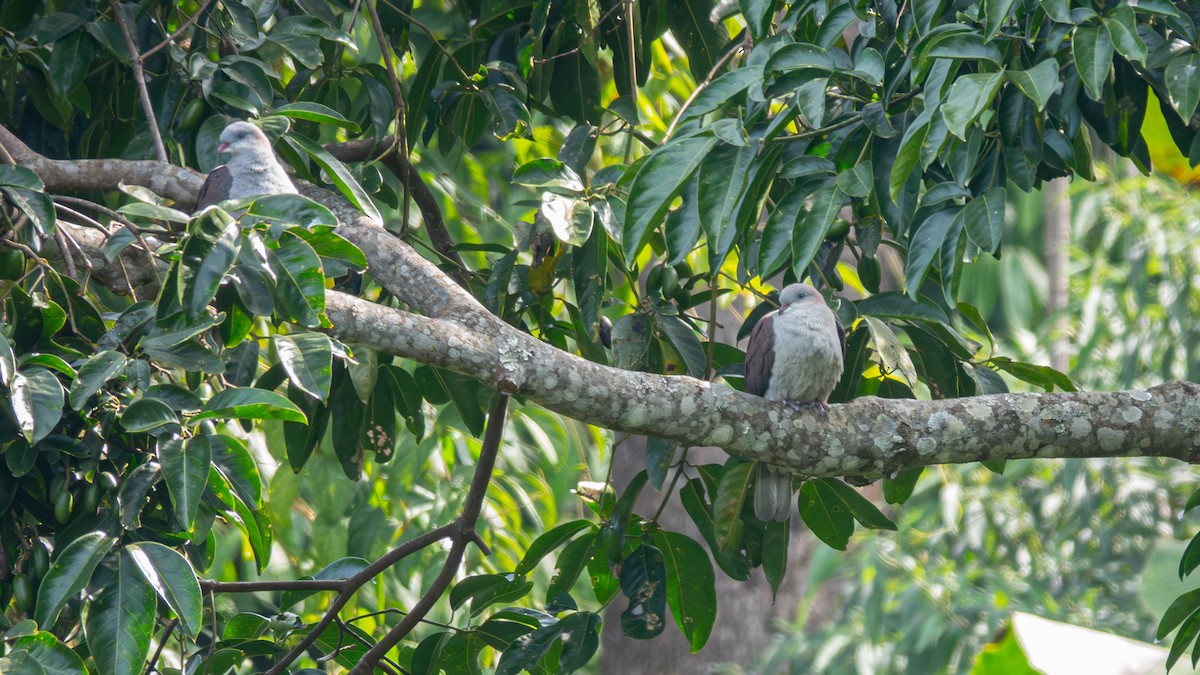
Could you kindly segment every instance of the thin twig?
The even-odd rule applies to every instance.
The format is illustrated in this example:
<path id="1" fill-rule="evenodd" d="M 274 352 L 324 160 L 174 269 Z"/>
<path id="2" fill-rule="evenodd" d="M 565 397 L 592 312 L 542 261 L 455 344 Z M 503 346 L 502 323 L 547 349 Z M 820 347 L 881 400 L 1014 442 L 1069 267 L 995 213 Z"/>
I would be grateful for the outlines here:
<path id="1" fill-rule="evenodd" d="M 407 136 L 406 118 L 407 110 L 403 91 L 395 70 L 395 55 L 390 42 L 386 38 L 377 10 L 377 3 L 373 0 L 367 0 L 366 5 L 372 20 L 372 27 L 383 51 L 386 71 L 396 107 L 395 121 L 401 156 L 407 161 L 410 155 Z M 402 207 L 401 236 L 408 233 L 411 200 L 410 191 L 406 181 Z M 378 130 L 382 134 L 387 130 Z"/>
<path id="2" fill-rule="evenodd" d="M 73 258 L 67 251 L 67 239 L 60 228 L 56 228 L 54 236 L 57 243 L 64 252 L 63 261 L 66 268 L 68 276 L 72 278 L 77 278 L 78 274 Z M 79 248 L 77 242 L 75 248 Z M 86 261 L 86 255 L 82 258 Z"/>
<path id="3" fill-rule="evenodd" d="M 697 98 L 701 92 L 707 88 L 715 78 L 720 69 L 741 51 L 740 47 L 728 50 L 712 67 L 704 80 L 700 82 L 676 113 L 665 134 L 665 138 L 671 137 L 677 125 L 683 118 L 683 114 Z M 748 36 L 743 40 L 748 39 Z"/>
<path id="4" fill-rule="evenodd" d="M 156 666 L 157 662 L 163 651 L 170 636 L 173 632 L 178 623 L 178 619 L 174 618 L 168 621 L 164 634 L 163 634 L 155 651 L 151 658 L 147 663 L 145 675 L 149 675 L 153 672 L 160 672 Z"/>
<path id="5" fill-rule="evenodd" d="M 376 664 L 418 624 L 444 594 L 458 570 L 468 544 L 476 537 L 475 530 L 495 464 L 504 428 L 508 396 L 502 394 L 497 399 L 488 417 L 488 422 L 474 476 L 468 493 L 463 511 L 453 524 L 457 529 L 454 543 L 438 576 L 406 616 L 360 659 L 348 675 L 368 675 Z"/>
<path id="6" fill-rule="evenodd" d="M 212 0 L 204 0 L 197 11 L 182 24 L 175 32 L 170 34 L 161 42 L 140 55 L 140 59 L 143 61 L 173 42 L 203 15 Z"/>
<path id="7" fill-rule="evenodd" d="M 441 540 L 454 535 L 457 529 L 457 522 L 452 522 L 418 536 L 401 544 L 358 573 L 342 582 L 343 588 L 333 600 L 320 621 L 312 627 L 303 639 L 266 673 L 266 675 L 280 675 L 315 642 L 320 635 L 349 601 L 360 587 L 403 558 Z"/>
<path id="8" fill-rule="evenodd" d="M 154 146 L 158 160 L 165 163 L 169 161 L 168 156 L 159 129 L 153 106 L 149 94 L 144 73 L 142 57 L 139 53 L 131 32 L 117 0 L 110 0 L 116 22 L 124 38 L 128 50 L 140 100 Z"/>

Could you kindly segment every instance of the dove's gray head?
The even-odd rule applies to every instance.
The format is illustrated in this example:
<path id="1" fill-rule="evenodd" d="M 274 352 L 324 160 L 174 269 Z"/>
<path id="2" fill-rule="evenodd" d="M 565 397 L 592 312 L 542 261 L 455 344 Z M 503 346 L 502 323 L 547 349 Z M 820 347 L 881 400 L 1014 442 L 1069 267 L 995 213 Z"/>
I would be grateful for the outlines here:
<path id="1" fill-rule="evenodd" d="M 780 307 L 780 313 L 784 312 L 791 306 L 797 305 L 800 306 L 818 303 L 825 307 L 825 302 L 821 294 L 808 284 L 799 283 L 789 285 L 782 290 L 779 297 Z"/>
<path id="2" fill-rule="evenodd" d="M 228 152 L 234 157 L 244 153 L 271 155 L 271 146 L 270 142 L 262 130 L 254 124 L 244 121 L 235 121 L 227 126 L 219 136 L 220 144 L 217 152 Z"/>

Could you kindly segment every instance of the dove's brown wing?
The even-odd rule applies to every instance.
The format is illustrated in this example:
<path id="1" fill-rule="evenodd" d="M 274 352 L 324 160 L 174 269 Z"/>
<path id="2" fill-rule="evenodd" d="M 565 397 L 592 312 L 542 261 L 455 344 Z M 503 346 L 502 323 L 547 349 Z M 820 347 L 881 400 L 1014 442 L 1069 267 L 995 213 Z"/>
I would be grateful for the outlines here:
<path id="1" fill-rule="evenodd" d="M 744 392 L 760 396 L 764 396 L 768 388 L 775 357 L 773 321 L 777 313 L 772 312 L 761 319 L 755 326 L 751 334 L 747 348 L 744 370 Z"/>
<path id="2" fill-rule="evenodd" d="M 232 180 L 228 167 L 223 165 L 212 170 L 208 175 L 198 194 L 195 209 L 196 213 L 209 206 L 215 205 L 229 197 Z"/>

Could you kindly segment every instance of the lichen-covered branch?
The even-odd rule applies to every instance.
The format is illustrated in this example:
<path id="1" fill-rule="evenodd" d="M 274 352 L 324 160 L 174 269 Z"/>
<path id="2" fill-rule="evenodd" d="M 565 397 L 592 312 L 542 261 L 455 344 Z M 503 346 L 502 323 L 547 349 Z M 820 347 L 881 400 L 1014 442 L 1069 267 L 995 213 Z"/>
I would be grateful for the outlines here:
<path id="1" fill-rule="evenodd" d="M 333 291 L 327 292 L 327 313 L 339 338 L 418 361 L 463 372 L 500 391 L 514 394 L 576 419 L 615 430 L 666 437 L 688 445 L 715 445 L 809 475 L 890 475 L 907 468 L 937 464 L 1037 457 L 1077 457 L 1162 456 L 1200 463 L 1200 384 L 1173 382 L 1145 390 L 1111 393 L 1008 394 L 935 401 L 892 400 L 869 397 L 832 407 L 827 416 L 746 395 L 722 385 L 681 376 L 670 377 L 605 367 L 557 349 L 501 321 L 413 248 L 354 210 L 342 199 L 313 187 L 301 191 L 332 208 L 342 224 L 337 231 L 365 251 L 371 276 L 414 311 L 402 311 Z M 169 171 L 160 163 L 101 160 L 107 168 L 102 176 L 79 178 L 98 169 L 85 162 L 55 162 L 9 144 L 7 132 L 0 127 L 0 142 L 18 161 L 39 173 L 49 189 L 96 189 L 103 178 L 111 190 L 118 178 L 144 185 Z M 180 191 L 199 188 L 198 174 L 175 167 L 180 183 L 162 191 L 181 200 Z"/>

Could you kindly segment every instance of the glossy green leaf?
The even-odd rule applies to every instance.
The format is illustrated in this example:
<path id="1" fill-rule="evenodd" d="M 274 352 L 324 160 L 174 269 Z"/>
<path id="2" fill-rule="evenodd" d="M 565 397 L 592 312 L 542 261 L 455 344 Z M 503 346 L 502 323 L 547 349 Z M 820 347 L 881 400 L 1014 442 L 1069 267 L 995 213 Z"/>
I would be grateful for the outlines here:
<path id="1" fill-rule="evenodd" d="M 1105 82 L 1111 69 L 1115 49 L 1108 30 L 1097 24 L 1088 23 L 1076 26 L 1072 42 L 1076 65 L 1089 97 L 1096 101 L 1102 101 Z"/>
<path id="2" fill-rule="evenodd" d="M 254 197 L 246 209 L 245 215 L 268 220 L 296 224 L 305 228 L 336 227 L 338 220 L 329 208 L 303 195 L 297 194 L 276 194 Z M 293 233 L 302 236 L 315 233 L 308 228 Z"/>
<path id="3" fill-rule="evenodd" d="M 294 148 L 296 152 L 306 154 L 319 166 L 324 170 L 341 194 L 368 217 L 378 223 L 382 223 L 383 219 L 369 196 L 345 166 L 317 143 L 304 137 L 296 135 L 284 136 L 285 141 Z"/>
<path id="4" fill-rule="evenodd" d="M 664 559 L 667 581 L 667 601 L 677 626 L 688 640 L 692 654 L 697 652 L 706 644 L 716 618 L 717 602 L 714 572 L 706 550 L 696 541 L 681 533 L 659 530 L 655 535 L 655 542 Z"/>
<path id="5" fill-rule="evenodd" d="M 906 501 L 915 488 L 916 483 L 924 470 L 924 466 L 900 471 L 895 477 L 883 479 L 883 493 L 886 501 L 891 504 L 900 504 Z"/>
<path id="6" fill-rule="evenodd" d="M 636 639 L 651 639 L 662 633 L 666 624 L 667 597 L 667 581 L 664 557 L 661 551 L 654 546 L 643 544 L 633 551 L 623 562 L 620 578 L 621 590 L 629 600 L 629 605 L 621 615 L 621 627 L 624 635 Z"/>
<path id="7" fill-rule="evenodd" d="M 157 453 L 163 476 L 174 507 L 174 514 L 181 527 L 186 531 L 192 532 L 201 499 L 207 485 L 212 457 L 210 442 L 208 436 L 197 436 L 186 440 L 176 437 L 160 440 Z"/>
<path id="8" fill-rule="evenodd" d="M 1191 119 L 1200 100 L 1200 54 L 1193 51 L 1187 51 L 1176 56 L 1169 61 L 1165 69 L 1164 77 L 1170 102 L 1172 106 L 1185 121 Z"/>
<path id="9" fill-rule="evenodd" d="M 799 211 L 792 235 L 792 262 L 793 270 L 798 278 L 803 278 L 808 266 L 828 234 L 845 200 L 845 196 L 836 184 L 826 184 L 805 199 Z"/>
<path id="10" fill-rule="evenodd" d="M 13 375 L 11 388 L 11 406 L 22 434 L 31 446 L 44 438 L 55 428 L 62 416 L 64 400 L 63 387 L 57 378 L 47 369 L 36 367 L 19 370 Z"/>
<path id="11" fill-rule="evenodd" d="M 121 415 L 121 424 L 127 431 L 136 432 L 145 432 L 169 425 L 179 425 L 178 415 L 164 402 L 154 398 L 144 397 L 128 405 Z"/>
<path id="12" fill-rule="evenodd" d="M 966 139 L 967 129 L 980 115 L 984 110 L 990 107 L 1004 77 L 1004 70 L 991 73 L 968 74 L 958 77 L 951 87 L 941 108 L 948 130 L 961 139 Z"/>
<path id="13" fill-rule="evenodd" d="M 571 614 L 563 619 L 559 624 L 562 630 L 562 649 L 559 666 L 563 673 L 569 673 L 584 667 L 592 659 L 599 647 L 600 637 L 601 615 L 584 611 Z"/>
<path id="14" fill-rule="evenodd" d="M 1057 61 L 1052 58 L 1046 58 L 1033 67 L 1027 70 L 1011 70 L 1006 72 L 1007 76 L 1028 98 L 1034 102 L 1038 111 L 1043 111 L 1059 82 L 1059 70 Z"/>
<path id="15" fill-rule="evenodd" d="M 657 324 L 671 343 L 683 358 L 689 375 L 698 378 L 704 378 L 707 371 L 707 361 L 703 346 L 693 329 L 676 316 L 658 314 L 655 319 Z"/>
<path id="16" fill-rule="evenodd" d="M 126 366 L 127 358 L 122 354 L 110 350 L 106 350 L 95 353 L 80 367 L 69 391 L 69 401 L 72 409 L 79 411 L 90 397 L 97 392 L 109 381 L 121 373 Z"/>
<path id="17" fill-rule="evenodd" d="M 961 216 L 961 210 L 955 207 L 938 211 L 930 215 L 919 225 L 910 242 L 908 255 L 905 266 L 905 287 L 909 296 L 915 300 L 919 293 L 922 282 L 929 267 L 940 250 L 955 220 Z"/>
<path id="18" fill-rule="evenodd" d="M 531 572 L 544 557 L 557 548 L 565 544 L 581 532 L 590 528 L 593 532 L 597 529 L 594 524 L 584 520 L 575 520 L 560 525 L 539 535 L 529 546 L 522 560 L 514 569 L 514 573 L 523 575 Z"/>
<path id="19" fill-rule="evenodd" d="M 563 633 L 564 628 L 559 622 L 539 628 L 516 639 L 502 654 L 496 669 L 496 675 L 517 675 L 523 671 L 536 672 L 538 663 L 546 654 Z"/>
<path id="20" fill-rule="evenodd" d="M 873 529 L 896 530 L 897 528 L 894 522 L 883 514 L 879 509 L 856 490 L 839 479 L 833 478 L 821 478 L 820 481 L 841 499 L 854 519 L 866 527 Z"/>
<path id="21" fill-rule="evenodd" d="M 1139 63 L 1145 63 L 1148 53 L 1147 46 L 1138 32 L 1134 10 L 1129 4 L 1116 4 L 1103 20 L 1116 51 L 1131 61 Z"/>
<path id="22" fill-rule="evenodd" d="M 176 551 L 161 544 L 147 541 L 129 544 L 124 551 L 146 580 L 175 614 L 185 635 L 194 639 L 202 627 L 202 594 L 195 572 L 190 563 Z"/>
<path id="23" fill-rule="evenodd" d="M 1186 592 L 1177 597 L 1163 615 L 1157 628 L 1155 638 L 1160 641 L 1165 638 L 1188 617 L 1200 610 L 1200 588 Z"/>
<path id="24" fill-rule="evenodd" d="M 332 378 L 332 344 L 329 337 L 322 333 L 309 332 L 284 335 L 276 335 L 274 339 L 277 354 L 292 383 L 318 400 L 323 401 L 328 397 Z"/>
<path id="25" fill-rule="evenodd" d="M 104 586 L 99 595 L 88 604 L 84 619 L 84 629 L 89 649 L 98 671 L 115 675 L 140 675 L 149 652 L 155 621 L 155 591 L 138 570 L 130 552 L 123 550 L 117 559 L 112 580 Z"/>
<path id="26" fill-rule="evenodd" d="M 714 535 L 719 549 L 736 549 L 740 544 L 744 526 L 741 517 L 743 505 L 751 488 L 754 462 L 729 462 L 721 476 L 713 506 Z"/>
<path id="27" fill-rule="evenodd" d="M 625 214 L 622 247 L 626 260 L 633 261 L 648 238 L 653 227 L 661 222 L 672 202 L 684 189 L 689 179 L 716 142 L 714 137 L 692 137 L 666 144 L 654 152 L 641 166 L 631 185 Z"/>
<path id="28" fill-rule="evenodd" d="M 698 174 L 698 216 L 708 241 L 710 267 L 719 268 L 732 246 L 737 230 L 735 216 L 742 199 L 757 150 L 751 146 L 738 147 L 722 144 L 711 151 L 701 161 Z"/>
<path id="29" fill-rule="evenodd" d="M 285 397 L 275 392 L 249 387 L 236 387 L 226 389 L 212 396 L 205 404 L 204 411 L 192 419 L 192 423 L 208 419 L 232 418 L 241 419 L 273 419 L 303 423 L 308 421 L 302 411 L 293 403 Z"/>
<path id="30" fill-rule="evenodd" d="M 987 193 L 968 202 L 963 212 L 966 230 L 971 240 L 985 252 L 990 254 L 995 252 L 999 246 L 1004 224 L 1007 194 L 1004 186 L 998 186 Z"/>
<path id="31" fill-rule="evenodd" d="M 12 672 L 18 675 L 87 675 L 88 671 L 83 661 L 77 653 L 61 641 L 51 632 L 40 630 L 16 639 L 5 657 L 0 657 L 0 668 L 6 673 Z"/>
<path id="32" fill-rule="evenodd" d="M 984 37 L 989 40 L 995 37 L 1000 32 L 1000 28 L 1010 20 L 1012 8 L 1017 0 L 985 0 L 984 5 L 986 20 L 984 32 Z"/>
<path id="33" fill-rule="evenodd" d="M 34 617 L 40 626 L 52 626 L 66 603 L 77 596 L 89 582 L 96 567 L 117 541 L 103 532 L 95 531 L 81 536 L 66 546 L 56 557 L 39 587 Z"/>
<path id="34" fill-rule="evenodd" d="M 196 318 L 206 311 L 210 303 L 216 295 L 218 287 L 235 262 L 242 237 L 240 224 L 230 223 L 221 233 L 189 281 L 185 293 L 184 307 L 190 317 Z"/>
<path id="35" fill-rule="evenodd" d="M 547 599 L 552 599 L 562 593 L 569 593 L 579 576 L 586 567 L 598 549 L 598 528 L 594 528 L 566 544 L 556 561 L 555 572 L 547 588 Z M 604 557 L 602 551 L 598 557 Z"/>
<path id="36" fill-rule="evenodd" d="M 546 189 L 558 190 L 565 194 L 576 195 L 582 193 L 584 188 L 583 181 L 577 173 L 563 162 L 548 158 L 539 158 L 523 164 L 514 171 L 513 182 L 530 187 Z"/>
<path id="37" fill-rule="evenodd" d="M 648 481 L 657 489 L 661 491 L 674 458 L 675 451 L 678 446 L 677 442 L 655 436 L 649 436 L 646 443 L 646 469 Z"/>
<path id="38" fill-rule="evenodd" d="M 907 127 L 901 140 L 895 161 L 892 166 L 889 176 L 889 196 L 893 202 L 897 201 L 904 186 L 911 176 L 919 161 L 921 149 L 929 130 L 930 117 L 923 113 Z"/>
<path id="39" fill-rule="evenodd" d="M 786 573 L 789 561 L 788 557 L 790 538 L 791 520 L 772 520 L 764 523 L 764 529 L 761 558 L 764 575 L 771 588 L 773 602 Z"/>
<path id="40" fill-rule="evenodd" d="M 275 291 L 276 307 L 300 325 L 311 328 L 320 325 L 325 305 L 324 275 L 319 257 L 308 243 L 291 231 L 283 231 L 280 236 L 280 248 L 266 251 L 267 259 L 275 278 Z"/>
<path id="41" fill-rule="evenodd" d="M 832 489 L 821 481 L 806 481 L 799 491 L 798 504 L 801 517 L 812 532 L 827 545 L 838 550 L 845 550 L 854 529 L 854 520 L 844 503 Z"/>
<path id="42" fill-rule="evenodd" d="M 306 101 L 302 101 L 285 105 L 272 109 L 271 114 L 344 128 L 350 133 L 358 134 L 361 130 L 357 124 L 347 119 L 334 109 L 317 103 Z"/>

